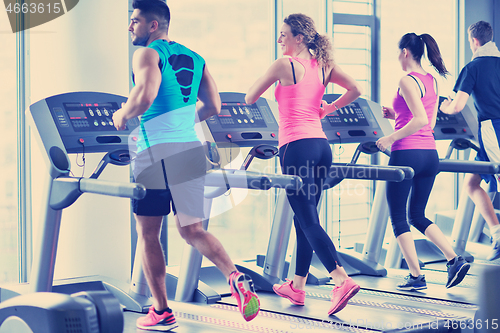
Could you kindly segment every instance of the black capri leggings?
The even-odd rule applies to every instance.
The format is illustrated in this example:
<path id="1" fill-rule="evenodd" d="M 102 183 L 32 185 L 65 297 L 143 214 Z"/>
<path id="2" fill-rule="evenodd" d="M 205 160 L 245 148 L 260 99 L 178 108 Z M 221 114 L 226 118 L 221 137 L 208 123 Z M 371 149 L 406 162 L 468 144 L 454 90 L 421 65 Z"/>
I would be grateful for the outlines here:
<path id="1" fill-rule="evenodd" d="M 303 181 L 303 187 L 298 190 L 287 190 L 287 196 L 295 215 L 294 222 L 297 237 L 296 275 L 305 277 L 308 273 L 314 250 L 322 263 L 329 272 L 333 271 L 339 263 L 336 249 L 332 241 L 320 224 L 317 208 L 320 199 L 323 186 L 332 162 L 332 156 L 331 149 L 326 139 L 312 138 L 294 141 L 280 147 L 279 154 L 283 174 L 300 176 Z"/>
<path id="2" fill-rule="evenodd" d="M 408 212 L 409 216 L 409 223 L 424 235 L 427 227 L 433 223 L 425 217 L 425 208 L 438 170 L 439 160 L 438 155 L 436 150 L 410 149 L 412 150 L 397 150 L 392 152 L 390 158 L 389 165 L 394 166 L 408 166 L 414 169 L 415 174 L 413 179 L 400 182 L 387 182 L 387 199 L 394 233 L 396 237 L 410 230 L 407 220 L 407 210 L 408 196 L 410 195 Z"/>

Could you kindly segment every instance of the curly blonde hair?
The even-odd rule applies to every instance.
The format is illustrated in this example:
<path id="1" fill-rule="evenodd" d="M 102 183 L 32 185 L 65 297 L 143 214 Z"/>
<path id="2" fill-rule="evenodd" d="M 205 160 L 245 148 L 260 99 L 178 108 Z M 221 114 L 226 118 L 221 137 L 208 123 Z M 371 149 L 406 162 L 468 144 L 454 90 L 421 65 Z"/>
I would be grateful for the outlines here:
<path id="1" fill-rule="evenodd" d="M 333 64 L 332 49 L 332 45 L 329 38 L 325 35 L 320 35 L 316 30 L 314 22 L 309 16 L 299 13 L 295 14 L 291 14 L 284 19 L 284 23 L 291 27 L 292 36 L 302 35 L 305 44 L 312 52 L 315 59 L 319 62 L 321 66 L 325 66 Z"/>

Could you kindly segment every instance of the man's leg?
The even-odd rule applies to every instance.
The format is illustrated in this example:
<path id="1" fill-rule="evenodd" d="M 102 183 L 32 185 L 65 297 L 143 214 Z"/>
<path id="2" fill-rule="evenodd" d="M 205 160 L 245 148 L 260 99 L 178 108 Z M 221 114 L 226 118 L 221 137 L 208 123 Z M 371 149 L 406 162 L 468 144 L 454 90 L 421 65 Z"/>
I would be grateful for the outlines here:
<path id="1" fill-rule="evenodd" d="M 490 228 L 495 226 L 499 224 L 493 205 L 490 198 L 484 189 L 480 185 L 482 179 L 480 175 L 476 174 L 465 174 L 464 179 L 464 187 L 477 208 L 487 223 Z"/>
<path id="2" fill-rule="evenodd" d="M 159 238 L 163 216 L 145 216 L 135 215 L 137 223 L 138 241 L 138 250 L 142 250 L 142 267 L 152 294 L 154 299 L 154 309 L 161 310 L 168 308 L 165 280 L 166 272 L 166 264 Z"/>
<path id="3" fill-rule="evenodd" d="M 182 238 L 190 245 L 196 248 L 202 255 L 206 257 L 215 264 L 228 280 L 231 273 L 237 270 L 227 253 L 218 239 L 210 233 L 203 229 L 200 218 L 190 216 L 180 212 L 178 212 L 176 216 L 176 221 L 177 227 Z M 182 220 L 182 227 L 179 218 Z"/>
<path id="4" fill-rule="evenodd" d="M 137 251 L 142 251 L 142 268 L 153 296 L 153 305 L 146 316 L 138 318 L 136 322 L 137 327 L 144 330 L 154 330 L 169 331 L 178 327 L 173 312 L 168 306 L 165 280 L 166 272 L 166 264 L 159 238 L 163 216 L 144 216 L 135 214 L 138 237 Z"/>
<path id="5" fill-rule="evenodd" d="M 251 277 L 238 271 L 220 242 L 215 236 L 203 229 L 200 217 L 195 217 L 179 212 L 176 215 L 176 221 L 178 229 L 183 239 L 189 244 L 194 247 L 203 255 L 215 264 L 224 275 L 229 283 L 232 295 L 237 301 L 239 310 L 245 320 L 249 321 L 253 319 L 257 316 L 260 309 L 260 302 L 254 288 Z"/>
<path id="6" fill-rule="evenodd" d="M 492 249 L 490 253 L 487 257 L 488 260 L 494 260 L 500 258 L 500 225 L 490 198 L 484 189 L 480 185 L 482 179 L 480 175 L 476 174 L 466 174 L 464 178 L 464 187 L 477 208 L 489 226 L 491 235 L 493 239 Z"/>

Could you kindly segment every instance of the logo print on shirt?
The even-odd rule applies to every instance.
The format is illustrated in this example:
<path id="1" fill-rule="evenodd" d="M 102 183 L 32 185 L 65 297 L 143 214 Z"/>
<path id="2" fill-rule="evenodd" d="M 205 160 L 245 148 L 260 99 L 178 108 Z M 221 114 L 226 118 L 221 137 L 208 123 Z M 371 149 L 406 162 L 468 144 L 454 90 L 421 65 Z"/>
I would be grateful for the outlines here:
<path id="1" fill-rule="evenodd" d="M 193 80 L 194 72 L 194 62 L 192 58 L 187 55 L 181 54 L 179 55 L 173 55 L 168 58 L 168 61 L 175 73 L 177 81 L 181 87 L 181 92 L 184 97 L 183 99 L 186 104 L 188 102 L 191 91 L 191 85 Z"/>

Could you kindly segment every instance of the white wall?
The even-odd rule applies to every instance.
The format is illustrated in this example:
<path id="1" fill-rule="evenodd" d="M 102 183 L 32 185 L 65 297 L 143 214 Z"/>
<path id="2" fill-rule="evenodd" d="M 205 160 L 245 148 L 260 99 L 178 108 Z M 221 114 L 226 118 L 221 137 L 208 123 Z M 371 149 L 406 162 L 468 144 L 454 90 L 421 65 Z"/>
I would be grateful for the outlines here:
<path id="1" fill-rule="evenodd" d="M 76 7 L 64 15 L 52 21 L 30 30 L 30 61 L 31 99 L 32 103 L 49 96 L 72 91 L 99 91 L 128 96 L 130 75 L 128 55 L 128 2 L 120 0 L 81 0 Z M 93 275 L 102 275 L 126 281 L 130 276 L 130 199 L 107 197 L 99 195 L 83 194 L 75 204 L 63 211 L 59 246 L 55 270 L 55 279 Z M 37 146 L 34 142 L 32 146 L 33 222 L 35 233 L 40 219 L 40 198 L 46 195 L 42 191 L 44 177 L 48 176 Z M 124 182 L 129 182 L 129 167 L 109 166 L 99 178 Z M 85 176 L 90 176 L 103 154 L 86 154 Z M 70 156 L 72 160 L 72 170 L 75 176 L 82 176 L 82 170 L 75 163 L 74 157 Z"/>

